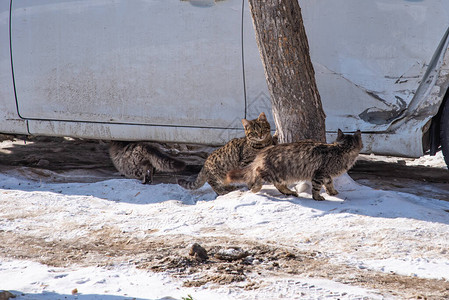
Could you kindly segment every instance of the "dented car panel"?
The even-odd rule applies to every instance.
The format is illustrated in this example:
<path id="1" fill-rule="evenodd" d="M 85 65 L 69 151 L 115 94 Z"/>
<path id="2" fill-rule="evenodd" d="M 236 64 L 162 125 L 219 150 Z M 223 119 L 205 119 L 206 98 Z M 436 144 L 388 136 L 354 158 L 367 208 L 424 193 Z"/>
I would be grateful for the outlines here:
<path id="1" fill-rule="evenodd" d="M 0 3 L 0 121 L 0 132 L 105 139 L 170 141 L 196 143 L 221 144 L 234 137 L 243 135 L 241 118 L 255 118 L 263 110 L 274 127 L 269 95 L 246 0 L 148 0 L 144 1 L 106 0 L 13 0 Z M 338 128 L 348 132 L 362 130 L 365 148 L 361 152 L 417 157 L 426 151 L 430 120 L 438 112 L 449 85 L 449 2 L 444 0 L 357 0 L 335 1 L 318 0 L 300 2 L 310 46 L 311 56 L 326 118 L 327 139 L 331 142 Z"/>
<path id="2" fill-rule="evenodd" d="M 421 90 L 433 65 L 436 57 L 441 57 L 447 49 L 441 46 L 446 37 L 446 33 L 449 26 L 449 3 L 445 1 L 420 1 L 386 0 L 367 1 L 350 0 L 341 2 L 318 1 L 303 3 L 304 20 L 309 40 L 311 56 L 314 63 L 319 90 L 323 100 L 324 109 L 328 116 L 327 129 L 341 127 L 349 131 L 360 129 L 365 132 L 382 132 L 389 131 L 392 124 L 414 110 L 416 105 L 423 97 L 414 95 Z M 437 72 L 443 66 L 441 63 L 435 68 Z"/>
<path id="3" fill-rule="evenodd" d="M 302 12 L 309 42 L 311 55 L 318 87 L 326 116 L 326 127 L 330 141 L 338 128 L 350 132 L 360 129 L 363 133 L 365 147 L 361 152 L 416 157 L 422 156 L 428 145 L 427 132 L 431 118 L 437 114 L 449 85 L 449 60 L 448 56 L 449 38 L 449 2 L 442 0 L 409 1 L 403 0 L 387 0 L 365 1 L 355 0 L 337 1 L 301 1 Z"/>

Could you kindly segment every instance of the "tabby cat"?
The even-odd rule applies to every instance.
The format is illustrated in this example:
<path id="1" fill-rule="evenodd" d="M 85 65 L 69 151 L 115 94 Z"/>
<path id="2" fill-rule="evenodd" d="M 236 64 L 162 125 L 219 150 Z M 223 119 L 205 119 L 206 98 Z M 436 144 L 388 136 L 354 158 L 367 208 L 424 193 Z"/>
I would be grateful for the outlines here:
<path id="1" fill-rule="evenodd" d="M 109 153 L 112 161 L 117 170 L 123 175 L 128 178 L 137 179 L 141 180 L 143 184 L 152 183 L 155 170 L 172 172 L 184 170 L 185 166 L 184 162 L 172 158 L 163 153 L 156 147 L 143 142 L 135 142 L 111 141 L 109 148 Z"/>
<path id="2" fill-rule="evenodd" d="M 270 126 L 264 113 L 261 113 L 257 119 L 251 120 L 242 119 L 242 123 L 245 131 L 245 137 L 233 139 L 223 146 L 215 150 L 209 155 L 195 181 L 178 180 L 178 184 L 187 189 L 197 189 L 204 185 L 206 181 L 219 196 L 227 193 L 236 189 L 235 187 L 224 183 L 227 172 L 233 169 L 245 166 L 252 162 L 257 153 L 262 149 L 273 144 L 273 142 L 270 130 Z"/>
<path id="3" fill-rule="evenodd" d="M 259 153 L 251 164 L 244 168 L 234 169 L 227 174 L 227 183 L 238 182 L 246 182 L 251 191 L 257 193 L 261 188 L 263 182 L 268 182 L 273 184 L 282 194 L 298 196 L 297 192 L 289 189 L 287 185 L 303 180 L 312 180 L 312 197 L 316 200 L 326 200 L 320 194 L 321 188 L 324 184 L 327 194 L 334 195 L 338 194 L 334 187 L 332 178 L 342 174 L 351 168 L 363 146 L 361 136 L 361 132 L 357 131 L 354 135 L 346 135 L 339 129 L 336 141 L 332 144 L 321 143 L 308 140 L 294 143 L 288 143 L 271 146 L 263 150 Z"/>

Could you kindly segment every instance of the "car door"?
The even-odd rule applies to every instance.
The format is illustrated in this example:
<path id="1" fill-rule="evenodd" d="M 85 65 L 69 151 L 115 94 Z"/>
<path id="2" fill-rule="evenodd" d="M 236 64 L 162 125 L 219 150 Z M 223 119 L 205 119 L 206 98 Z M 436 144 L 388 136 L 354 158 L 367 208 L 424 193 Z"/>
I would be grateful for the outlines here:
<path id="1" fill-rule="evenodd" d="M 242 0 L 215 1 L 211 0 L 147 0 L 143 1 L 109 0 L 12 0 L 11 35 L 12 57 L 18 110 L 21 117 L 30 120 L 40 120 L 118 124 L 213 128 L 241 127 L 237 121 L 245 115 L 241 38 L 242 14 Z"/>

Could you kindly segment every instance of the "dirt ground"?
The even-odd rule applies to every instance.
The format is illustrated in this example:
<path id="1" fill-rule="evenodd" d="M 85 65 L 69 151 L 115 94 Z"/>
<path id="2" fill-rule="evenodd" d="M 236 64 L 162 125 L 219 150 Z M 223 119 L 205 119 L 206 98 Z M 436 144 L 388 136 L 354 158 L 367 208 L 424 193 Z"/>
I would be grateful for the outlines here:
<path id="1" fill-rule="evenodd" d="M 118 263 L 126 263 L 134 265 L 138 268 L 161 272 L 168 272 L 181 279 L 193 274 L 183 281 L 185 286 L 200 286 L 206 283 L 224 284 L 237 283 L 243 289 L 256 289 L 263 286 L 265 275 L 286 276 L 293 274 L 304 276 L 330 279 L 342 283 L 376 289 L 384 295 L 394 295 L 404 299 L 449 299 L 449 282 L 441 280 L 416 278 L 398 275 L 371 271 L 334 264 L 315 252 L 300 252 L 294 249 L 273 244 L 262 244 L 245 239 L 233 240 L 222 237 L 204 238 L 198 237 L 194 241 L 185 236 L 166 236 L 161 238 L 156 235 L 144 239 L 130 238 L 124 233 L 112 228 L 102 228 L 90 236 L 68 241 L 47 241 L 31 236 L 19 236 L 13 233 L 0 231 L 0 256 L 34 261 L 53 266 L 67 266 L 75 264 L 83 266 L 99 265 L 106 266 Z M 55 182 L 92 182 L 121 177 L 114 168 L 108 156 L 108 144 L 103 142 L 61 138 L 29 138 L 26 143 L 20 139 L 8 142 L 9 136 L 3 136 L 3 146 L 0 150 L 0 172 L 23 175 L 31 179 Z M 443 172 L 434 180 L 432 174 L 441 170 L 429 170 L 429 176 L 420 168 L 364 162 L 352 168 L 350 175 L 356 180 L 369 182 L 373 187 L 402 190 L 412 182 L 420 183 L 423 179 L 442 190 L 441 197 L 448 197 L 449 180 L 444 179 L 448 172 Z M 189 167 L 181 176 L 189 176 L 198 172 L 204 159 L 213 148 L 209 147 L 188 145 L 159 145 L 172 155 L 188 161 Z M 174 177 L 160 172 L 155 178 L 155 183 L 172 182 Z M 192 243 L 199 243 L 207 253 L 207 258 L 202 253 L 196 254 L 192 253 Z M 416 189 L 415 193 L 422 193 L 422 189 Z M 392 176 L 400 180 L 392 182 Z"/>
<path id="2" fill-rule="evenodd" d="M 231 240 L 219 237 L 209 238 L 197 238 L 193 241 L 183 236 L 169 236 L 140 239 L 130 239 L 125 234 L 109 228 L 103 228 L 88 238 L 69 241 L 50 242 L 30 236 L 18 236 L 12 233 L 0 232 L 0 256 L 17 259 L 30 260 L 57 267 L 76 265 L 81 266 L 107 266 L 126 263 L 134 265 L 138 268 L 159 272 L 163 271 L 171 273 L 175 277 L 182 279 L 191 274 L 194 279 L 184 279 L 184 286 L 201 286 L 207 283 L 222 284 L 240 283 L 241 289 L 256 289 L 264 285 L 264 276 L 285 276 L 298 275 L 306 277 L 323 278 L 346 284 L 366 287 L 378 290 L 384 295 L 393 295 L 403 299 L 449 299 L 449 282 L 441 280 L 416 278 L 398 275 L 393 273 L 388 274 L 333 264 L 315 252 L 299 252 L 289 248 L 243 240 Z M 208 258 L 203 260 L 191 255 L 192 242 L 202 245 L 207 252 Z M 10 249 L 14 249 L 12 257 Z"/>
<path id="3" fill-rule="evenodd" d="M 108 153 L 108 142 L 101 141 L 54 137 L 14 137 L 6 135 L 0 135 L 0 141 L 3 145 L 0 151 L 0 171 L 7 174 L 19 174 L 35 180 L 53 182 L 93 182 L 121 177 L 113 165 Z M 187 176 L 197 173 L 208 154 L 214 148 L 205 146 L 170 144 L 156 144 L 160 148 L 171 155 L 188 162 L 188 168 L 179 176 Z M 157 173 L 154 179 L 154 183 L 173 183 L 174 178 L 168 173 Z"/>
<path id="4" fill-rule="evenodd" d="M 114 167 L 109 157 L 108 150 L 108 142 L 54 137 L 16 137 L 0 134 L 0 142 L 4 145 L 0 152 L 0 171 L 7 174 L 20 174 L 35 180 L 57 182 L 92 182 L 121 177 Z M 431 189 L 431 196 L 443 200 L 449 201 L 449 173 L 446 169 L 417 166 L 407 166 L 400 163 L 395 163 L 369 160 L 362 156 L 348 173 L 355 180 L 365 185 L 378 189 L 385 189 L 411 193 L 421 196 L 428 196 Z M 208 154 L 216 148 L 200 145 L 170 144 L 156 144 L 163 150 L 175 157 L 187 162 L 188 166 L 177 178 L 187 177 L 196 174 L 200 170 L 203 163 Z M 157 173 L 154 179 L 154 183 L 175 183 L 172 174 L 166 173 Z"/>

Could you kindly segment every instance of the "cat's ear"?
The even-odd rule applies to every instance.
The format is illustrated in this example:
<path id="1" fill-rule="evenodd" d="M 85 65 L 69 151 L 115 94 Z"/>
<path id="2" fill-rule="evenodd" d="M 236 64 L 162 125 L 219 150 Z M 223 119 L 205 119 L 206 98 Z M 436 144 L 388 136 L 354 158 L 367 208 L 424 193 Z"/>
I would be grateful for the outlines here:
<path id="1" fill-rule="evenodd" d="M 361 132 L 362 131 L 358 130 L 354 133 L 354 136 L 361 139 Z"/>
<path id="2" fill-rule="evenodd" d="M 338 128 L 338 132 L 337 139 L 342 139 L 344 136 L 343 132 L 339 129 Z"/>
<path id="3" fill-rule="evenodd" d="M 250 126 L 250 121 L 249 121 L 246 119 L 242 119 L 242 123 L 244 128 L 247 129 L 248 126 Z"/>
<path id="4" fill-rule="evenodd" d="M 258 118 L 259 121 L 267 121 L 267 120 L 266 116 L 264 112 L 260 113 L 260 114 Z"/>

